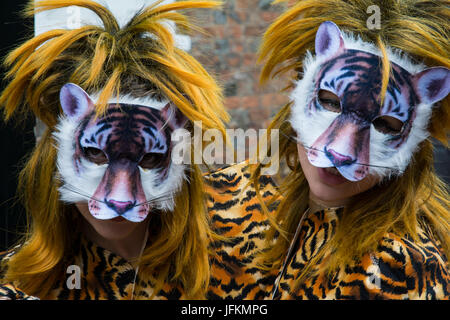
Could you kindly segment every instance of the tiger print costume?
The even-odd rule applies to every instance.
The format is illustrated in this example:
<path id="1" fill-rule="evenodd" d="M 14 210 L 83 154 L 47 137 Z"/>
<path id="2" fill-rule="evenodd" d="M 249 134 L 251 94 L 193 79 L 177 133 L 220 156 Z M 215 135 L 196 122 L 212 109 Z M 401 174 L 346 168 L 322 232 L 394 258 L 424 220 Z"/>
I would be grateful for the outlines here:
<path id="1" fill-rule="evenodd" d="M 279 272 L 277 285 L 273 289 L 275 299 L 407 299 L 450 299 L 449 288 L 450 278 L 448 260 L 443 254 L 439 244 L 424 228 L 419 230 L 420 241 L 414 242 L 407 235 L 402 237 L 391 233 L 386 234 L 380 241 L 376 251 L 363 256 L 360 261 L 355 261 L 354 265 L 346 265 L 330 275 L 325 272 L 326 258 L 316 264 L 313 274 L 296 289 L 294 284 L 306 262 L 313 258 L 332 237 L 339 223 L 339 217 L 343 209 L 327 209 L 320 211 L 306 214 L 298 230 L 298 236 L 294 243 L 292 253 L 285 263 L 285 267 Z"/>
<path id="2" fill-rule="evenodd" d="M 212 263 L 212 279 L 208 298 L 213 299 L 367 299 L 450 299 L 449 288 L 450 275 L 448 262 L 439 244 L 425 228 L 419 230 L 420 242 L 415 242 L 407 235 L 402 237 L 391 233 L 386 234 L 380 241 L 377 250 L 364 256 L 352 265 L 344 266 L 329 276 L 326 270 L 326 258 L 318 263 L 312 276 L 297 289 L 293 284 L 302 271 L 307 261 L 313 258 L 332 237 L 336 230 L 342 209 L 330 209 L 306 213 L 303 218 L 290 254 L 281 270 L 264 271 L 259 269 L 255 259 L 258 251 L 264 247 L 264 231 L 270 226 L 267 217 L 263 215 L 254 190 L 249 181 L 248 167 L 241 164 L 224 169 L 209 176 L 208 206 L 212 221 L 216 231 L 236 239 L 231 242 L 218 242 L 213 245 L 216 253 Z M 267 177 L 260 177 L 261 193 L 266 201 L 277 192 L 273 180 Z M 278 199 L 269 209 L 272 213 L 278 204 Z"/>
<path id="3" fill-rule="evenodd" d="M 275 279 L 276 272 L 262 272 L 257 269 L 254 261 L 257 251 L 263 246 L 264 232 L 270 224 L 262 211 L 254 190 L 251 186 L 246 187 L 249 182 L 250 173 L 248 163 L 241 163 L 205 175 L 207 198 L 206 202 L 214 231 L 226 238 L 211 243 L 211 271 L 212 277 L 207 298 L 214 299 L 230 298 L 237 299 L 260 299 L 269 297 L 268 289 Z M 67 262 L 61 273 L 60 280 L 49 296 L 38 298 L 45 299 L 78 300 L 107 299 L 112 300 L 147 299 L 154 293 L 152 279 L 144 281 L 139 278 L 139 272 L 135 281 L 135 267 L 123 258 L 97 245 L 80 235 L 74 247 L 73 259 Z M 185 298 L 182 288 L 176 283 L 167 283 L 153 299 L 181 299 Z M 34 298 L 27 295 L 12 284 L 0 287 L 0 298 L 17 299 L 25 300 Z M 69 289 L 67 283 L 71 274 L 66 273 L 67 266 L 80 266 L 80 289 Z M 276 193 L 275 183 L 268 177 L 261 177 L 259 186 L 264 192 L 263 199 L 268 199 Z M 4 262 L 15 252 L 0 254 L 0 260 Z M 133 294 L 133 283 L 136 283 L 136 289 Z M 270 209 L 275 210 L 276 204 Z"/>
<path id="4" fill-rule="evenodd" d="M 45 300 L 113 300 L 148 299 L 153 293 L 154 285 L 151 280 L 141 281 L 138 276 L 136 277 L 135 267 L 128 261 L 116 254 L 99 246 L 88 240 L 80 234 L 74 248 L 74 254 L 72 259 L 64 264 L 66 268 L 59 269 L 61 276 L 55 287 L 48 296 L 37 298 Z M 37 299 L 26 294 L 12 284 L 8 284 L 0 288 L 0 298 L 7 298 L 13 300 L 26 300 Z M 182 295 L 182 290 L 175 284 L 166 284 L 154 298 L 159 300 L 168 299 L 179 299 Z M 79 267 L 80 273 L 80 285 L 79 289 L 75 288 L 71 276 L 76 272 L 69 272 L 68 266 L 74 266 Z M 1 260 L 6 259 L 11 256 L 11 252 L 9 255 L 3 255 Z M 134 282 L 138 289 L 134 292 Z"/>
<path id="5" fill-rule="evenodd" d="M 266 271 L 259 269 L 255 258 L 264 245 L 264 232 L 269 228 L 269 219 L 262 213 L 260 204 L 250 180 L 250 170 L 247 163 L 240 163 L 206 175 L 207 206 L 215 232 L 229 238 L 211 243 L 211 269 L 212 276 L 207 296 L 208 299 L 369 299 L 449 299 L 450 272 L 448 262 L 438 243 L 425 228 L 419 230 L 420 242 L 414 242 L 407 235 L 403 237 L 390 233 L 380 240 L 377 251 L 367 254 L 352 265 L 345 266 L 330 275 L 325 272 L 326 258 L 318 263 L 313 274 L 297 289 L 293 284 L 307 261 L 313 258 L 332 237 L 338 225 L 342 209 L 330 209 L 306 213 L 300 224 L 292 252 L 281 270 Z M 81 290 L 68 290 L 66 283 L 68 275 L 63 272 L 59 285 L 47 299 L 130 299 L 133 288 L 134 268 L 124 259 L 80 237 L 80 249 L 71 264 L 80 265 L 82 273 Z M 183 299 L 183 290 L 175 284 L 167 284 L 154 299 Z M 261 176 L 260 183 L 264 202 L 277 193 L 276 185 L 270 177 Z M 10 284 L 0 288 L 0 296 L 12 299 L 33 299 Z M 153 293 L 151 281 L 142 283 L 138 276 L 137 281 L 142 288 L 133 294 L 135 299 L 146 299 Z M 269 207 L 270 212 L 274 212 L 278 202 Z M 3 255 L 2 260 L 11 255 Z"/>
<path id="6" fill-rule="evenodd" d="M 241 163 L 218 171 L 208 176 L 206 180 L 208 185 L 206 191 L 208 196 L 207 203 L 213 227 L 216 233 L 229 237 L 229 241 L 217 241 L 211 244 L 214 253 L 211 260 L 212 268 L 211 272 L 212 277 L 208 294 L 208 299 L 262 299 L 270 297 L 270 289 L 276 277 L 276 271 L 264 271 L 259 269 L 256 262 L 257 253 L 264 247 L 264 232 L 269 228 L 269 221 L 262 210 L 253 185 L 250 182 L 250 169 L 248 163 Z M 276 184 L 269 176 L 260 176 L 260 189 L 263 200 L 267 201 L 277 194 Z M 269 212 L 274 212 L 278 202 L 274 202 L 269 208 Z"/>

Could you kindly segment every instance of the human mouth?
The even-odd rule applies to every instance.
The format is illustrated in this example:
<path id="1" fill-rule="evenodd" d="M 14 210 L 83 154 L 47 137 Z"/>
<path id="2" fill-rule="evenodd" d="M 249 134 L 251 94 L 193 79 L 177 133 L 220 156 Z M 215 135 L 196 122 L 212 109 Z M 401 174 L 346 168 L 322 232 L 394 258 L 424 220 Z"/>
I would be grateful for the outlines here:
<path id="1" fill-rule="evenodd" d="M 330 167 L 326 168 L 318 168 L 319 177 L 322 182 L 328 185 L 334 186 L 339 185 L 343 183 L 348 181 L 347 179 L 343 177 L 335 167 Z"/>
<path id="2" fill-rule="evenodd" d="M 118 216 L 118 217 L 111 219 L 111 221 L 116 222 L 120 222 L 125 221 L 125 218 L 121 217 L 123 216 Z"/>

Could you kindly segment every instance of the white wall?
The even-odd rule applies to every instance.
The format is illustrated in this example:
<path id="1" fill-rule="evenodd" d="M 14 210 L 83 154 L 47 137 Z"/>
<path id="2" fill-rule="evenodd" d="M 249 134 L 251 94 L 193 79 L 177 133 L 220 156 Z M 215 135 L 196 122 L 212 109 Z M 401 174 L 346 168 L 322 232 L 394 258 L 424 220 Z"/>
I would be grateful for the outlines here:
<path id="1" fill-rule="evenodd" d="M 38 13 L 35 17 L 35 36 L 50 30 L 59 28 L 64 29 L 71 29 L 78 28 L 82 25 L 90 24 L 101 25 L 101 20 L 90 10 L 83 8 L 73 6 L 64 8 L 51 10 Z M 124 26 L 135 14 L 138 10 L 155 2 L 155 0 L 94 0 L 97 2 L 107 7 L 114 15 L 118 20 L 120 27 Z M 191 46 L 191 42 L 190 37 L 183 35 L 177 35 L 174 24 L 169 22 L 169 27 L 173 30 L 177 47 L 189 52 Z M 175 0 L 166 0 L 161 3 L 164 4 L 173 3 Z"/>

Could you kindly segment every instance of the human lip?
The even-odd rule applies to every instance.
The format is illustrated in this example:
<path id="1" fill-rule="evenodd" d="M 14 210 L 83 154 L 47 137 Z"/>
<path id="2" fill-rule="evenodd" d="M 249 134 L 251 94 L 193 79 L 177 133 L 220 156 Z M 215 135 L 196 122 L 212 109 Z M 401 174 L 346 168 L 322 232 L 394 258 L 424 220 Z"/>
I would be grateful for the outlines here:
<path id="1" fill-rule="evenodd" d="M 348 181 L 347 179 L 343 177 L 335 167 L 331 167 L 327 168 L 318 168 L 319 177 L 322 182 L 328 185 L 334 186 L 339 185 L 343 183 Z"/>
<path id="2" fill-rule="evenodd" d="M 121 216 L 117 216 L 119 217 L 116 217 L 110 220 L 110 221 L 117 222 L 121 222 L 127 220 Z"/>

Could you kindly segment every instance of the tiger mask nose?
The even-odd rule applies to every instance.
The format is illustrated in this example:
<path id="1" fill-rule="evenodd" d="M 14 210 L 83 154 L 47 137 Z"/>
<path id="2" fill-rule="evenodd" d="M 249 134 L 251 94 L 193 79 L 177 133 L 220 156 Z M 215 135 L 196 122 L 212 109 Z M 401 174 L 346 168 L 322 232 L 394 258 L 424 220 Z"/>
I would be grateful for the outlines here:
<path id="1" fill-rule="evenodd" d="M 112 200 L 108 200 L 106 201 L 105 201 L 108 207 L 117 212 L 117 214 L 122 215 L 126 212 L 133 208 L 135 205 L 136 204 L 135 201 L 120 201 Z"/>
<path id="2" fill-rule="evenodd" d="M 122 216 L 128 220 L 134 222 L 140 222 L 144 220 L 148 214 L 150 208 L 147 203 L 145 194 L 142 186 L 140 174 L 137 164 L 126 159 L 120 159 L 111 162 L 108 166 L 105 172 L 101 182 L 97 188 L 93 198 L 90 202 L 97 202 L 92 207 L 91 212 L 94 216 L 103 219 L 109 219 L 117 216 Z M 95 200 L 100 198 L 102 201 Z"/>
<path id="3" fill-rule="evenodd" d="M 332 162 L 335 167 L 339 167 L 353 164 L 356 160 L 351 157 L 347 155 L 340 154 L 340 153 L 332 149 L 328 149 L 325 145 L 324 150 L 325 154 L 330 161 Z"/>
<path id="4" fill-rule="evenodd" d="M 353 181 L 358 181 L 364 179 L 368 173 L 369 154 L 370 132 L 370 127 L 362 123 L 357 122 L 347 114 L 340 114 L 313 144 L 308 152 L 308 158 L 311 164 L 317 167 L 336 167 L 341 174 L 348 180 Z"/>

